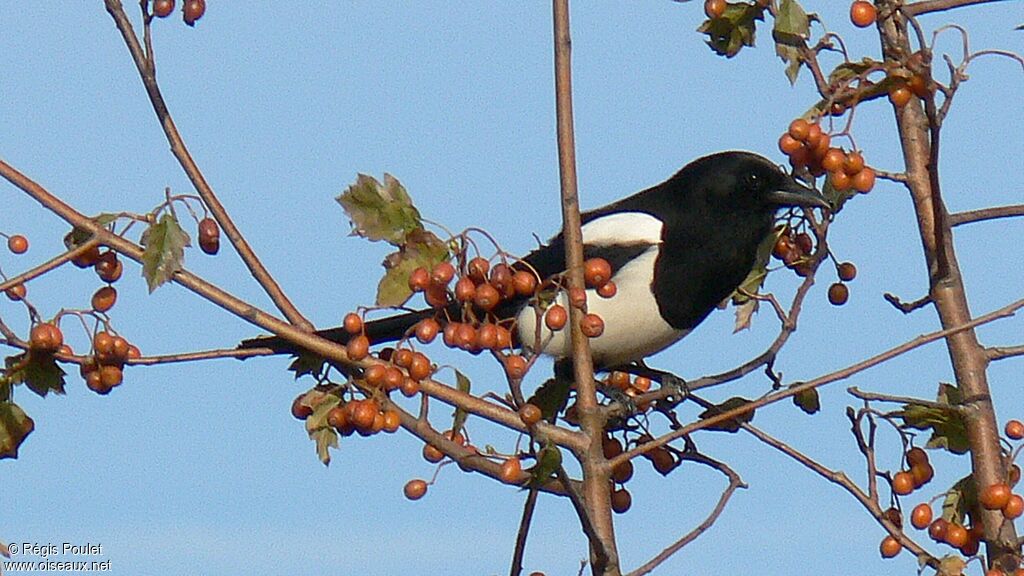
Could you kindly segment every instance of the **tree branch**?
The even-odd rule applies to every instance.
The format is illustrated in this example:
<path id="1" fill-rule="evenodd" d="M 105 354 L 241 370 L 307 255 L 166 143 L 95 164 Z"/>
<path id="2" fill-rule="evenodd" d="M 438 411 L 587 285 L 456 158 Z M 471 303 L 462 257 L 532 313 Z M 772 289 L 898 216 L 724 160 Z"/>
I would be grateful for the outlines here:
<path id="1" fill-rule="evenodd" d="M 291 323 L 307 331 L 313 331 L 313 325 L 297 310 L 245 240 L 192 158 L 170 114 L 157 82 L 152 52 L 148 55 L 141 45 L 125 12 L 120 0 L 105 0 L 106 8 L 117 26 L 134 61 L 156 115 L 164 131 L 172 152 L 207 207 L 254 277 L 278 308 Z"/>
<path id="2" fill-rule="evenodd" d="M 951 226 L 958 226 L 964 224 L 989 220 L 1010 217 L 1024 216 L 1024 205 L 1009 205 L 1007 206 L 993 207 L 989 208 L 960 212 L 949 215 L 949 221 Z"/>
<path id="3" fill-rule="evenodd" d="M 923 0 L 907 4 L 901 6 L 901 11 L 908 16 L 914 16 L 934 12 L 944 11 L 956 8 L 978 4 L 1002 1 L 1003 0 Z"/>
<path id="4" fill-rule="evenodd" d="M 598 404 L 591 352 L 588 340 L 581 330 L 582 311 L 570 305 L 570 319 L 573 371 L 577 388 L 576 405 L 580 415 L 581 429 L 590 442 L 578 455 L 583 469 L 583 497 L 586 513 L 580 519 L 588 519 L 593 525 L 593 533 L 589 533 L 591 549 L 591 568 L 594 575 L 617 576 L 620 572 L 610 505 L 610 469 L 606 467 L 601 445 L 605 422 L 604 415 Z M 571 65 L 571 45 L 568 0 L 553 0 L 553 23 L 558 157 L 561 181 L 561 202 L 563 222 L 563 235 L 566 252 L 566 274 L 569 289 L 584 289 L 582 232 L 576 174 L 572 100 Z"/>
<path id="5" fill-rule="evenodd" d="M 1016 345 L 1018 346 L 1000 347 L 989 347 L 985 349 L 986 355 L 989 361 L 1000 360 L 1020 356 L 1024 356 L 1024 345 Z"/>
<path id="6" fill-rule="evenodd" d="M 520 576 L 523 569 L 522 563 L 527 539 L 538 497 L 538 489 L 531 487 L 528 491 L 517 535 L 510 572 L 510 576 Z"/>

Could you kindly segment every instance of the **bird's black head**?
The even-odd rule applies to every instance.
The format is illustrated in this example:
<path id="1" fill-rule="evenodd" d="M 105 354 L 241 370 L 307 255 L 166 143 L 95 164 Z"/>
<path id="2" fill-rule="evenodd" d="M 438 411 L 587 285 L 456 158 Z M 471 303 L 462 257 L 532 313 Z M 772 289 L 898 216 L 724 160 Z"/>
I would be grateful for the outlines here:
<path id="1" fill-rule="evenodd" d="M 728 151 L 700 158 L 684 168 L 672 180 L 680 179 L 696 189 L 691 191 L 706 204 L 706 208 L 717 214 L 742 213 L 774 213 L 776 209 L 784 207 L 816 207 L 827 208 L 828 204 L 818 192 L 802 184 L 768 159 L 753 153 L 737 151 Z"/>

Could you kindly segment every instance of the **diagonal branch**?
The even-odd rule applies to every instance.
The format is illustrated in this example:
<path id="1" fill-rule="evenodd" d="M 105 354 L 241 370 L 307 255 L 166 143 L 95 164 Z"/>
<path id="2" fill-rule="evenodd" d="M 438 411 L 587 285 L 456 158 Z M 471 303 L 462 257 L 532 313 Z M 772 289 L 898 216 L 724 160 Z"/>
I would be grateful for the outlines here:
<path id="1" fill-rule="evenodd" d="M 989 220 L 1010 217 L 1024 216 L 1024 205 L 1008 205 L 955 213 L 948 216 L 951 227 L 964 224 Z"/>
<path id="2" fill-rule="evenodd" d="M 313 326 L 295 307 L 243 237 L 191 156 L 170 114 L 157 82 L 152 55 L 144 50 L 119 0 L 105 0 L 106 8 L 113 19 L 129 50 L 138 70 L 148 96 L 169 143 L 172 152 L 200 196 L 254 277 L 278 308 L 291 323 L 307 331 L 312 331 Z"/>
<path id="3" fill-rule="evenodd" d="M 926 13 L 944 11 L 955 8 L 978 4 L 995 2 L 1003 0 L 919 0 L 921 1 L 906 4 L 901 7 L 901 11 L 910 16 L 915 16 Z"/>

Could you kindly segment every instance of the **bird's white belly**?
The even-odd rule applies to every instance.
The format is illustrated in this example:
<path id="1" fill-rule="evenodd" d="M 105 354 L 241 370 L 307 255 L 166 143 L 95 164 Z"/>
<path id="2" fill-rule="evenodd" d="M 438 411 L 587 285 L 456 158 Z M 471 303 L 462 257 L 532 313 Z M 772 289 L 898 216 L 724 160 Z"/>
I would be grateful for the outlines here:
<path id="1" fill-rule="evenodd" d="M 602 366 L 615 366 L 644 358 L 662 350 L 685 336 L 690 331 L 674 329 L 661 316 L 651 288 L 655 260 L 658 253 L 658 246 L 654 246 L 618 270 L 612 279 L 616 283 L 617 293 L 611 298 L 602 298 L 593 290 L 587 290 L 587 311 L 598 315 L 604 320 L 604 331 L 600 337 L 589 339 L 595 364 Z M 542 353 L 558 357 L 571 356 L 570 332 L 568 327 L 553 333 L 541 322 L 540 349 Z M 526 348 L 537 349 L 537 315 L 533 307 L 525 307 L 518 316 L 517 321 L 519 338 Z M 567 296 L 564 292 L 559 294 L 556 302 L 568 308 Z"/>

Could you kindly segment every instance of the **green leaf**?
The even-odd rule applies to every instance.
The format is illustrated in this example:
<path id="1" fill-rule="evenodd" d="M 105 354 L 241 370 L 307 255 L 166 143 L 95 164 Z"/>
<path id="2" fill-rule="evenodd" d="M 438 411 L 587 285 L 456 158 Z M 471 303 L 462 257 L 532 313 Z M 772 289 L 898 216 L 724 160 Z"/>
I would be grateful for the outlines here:
<path id="1" fill-rule="evenodd" d="M 287 369 L 295 373 L 295 380 L 305 375 L 310 375 L 317 379 L 323 375 L 327 363 L 322 357 L 306 352 L 300 352 Z"/>
<path id="2" fill-rule="evenodd" d="M 786 74 L 791 84 L 795 83 L 803 61 L 801 57 L 801 49 L 806 47 L 806 42 L 810 32 L 810 19 L 799 3 L 795 0 L 780 0 L 772 33 L 776 46 L 776 53 L 783 61 L 787 63 Z"/>
<path id="3" fill-rule="evenodd" d="M 17 458 L 19 448 L 26 438 L 34 429 L 34 421 L 16 404 L 12 402 L 0 402 L 0 459 Z"/>
<path id="4" fill-rule="evenodd" d="M 182 229 L 173 215 L 169 212 L 163 214 L 158 223 L 152 225 L 142 234 L 141 242 L 144 246 L 143 263 L 143 275 L 147 282 L 150 293 L 163 284 L 169 281 L 175 273 L 182 269 L 184 257 L 184 248 L 190 245 L 189 235 Z"/>
<path id="5" fill-rule="evenodd" d="M 836 66 L 829 75 L 828 79 L 828 83 L 835 86 L 847 83 L 881 63 L 866 57 L 858 62 L 845 62 Z"/>
<path id="6" fill-rule="evenodd" d="M 964 525 L 968 512 L 977 505 L 977 489 L 972 477 L 968 475 L 957 481 L 946 493 L 942 506 L 942 519 Z"/>
<path id="7" fill-rule="evenodd" d="M 7 376 L 9 381 L 14 384 L 24 384 L 31 390 L 40 396 L 45 397 L 50 391 L 63 395 L 65 382 L 64 378 L 66 374 L 56 362 L 53 356 L 48 354 L 34 354 L 27 352 L 15 356 L 7 357 L 5 361 Z"/>
<path id="8" fill-rule="evenodd" d="M 309 438 L 315 441 L 317 455 L 322 463 L 326 466 L 330 464 L 330 457 L 329 448 L 338 448 L 338 436 L 336 432 L 327 422 L 327 417 L 330 410 L 339 405 L 342 399 L 333 394 L 325 394 L 317 390 L 311 390 L 301 402 L 305 403 L 313 408 L 313 412 L 305 421 L 305 425 Z"/>
<path id="9" fill-rule="evenodd" d="M 812 415 L 820 411 L 820 398 L 817 389 L 812 388 L 798 393 L 792 397 L 794 404 L 807 414 Z"/>
<path id="10" fill-rule="evenodd" d="M 469 413 L 461 407 L 457 407 L 453 414 L 453 422 L 452 427 L 453 435 L 459 433 L 462 429 L 468 417 Z M 468 394 L 471 389 L 471 382 L 468 377 L 455 368 L 456 381 L 457 389 Z"/>
<path id="11" fill-rule="evenodd" d="M 531 475 L 527 486 L 534 487 L 539 487 L 555 475 L 562 463 L 562 456 L 558 447 L 552 443 L 547 443 L 538 451 L 536 464 L 526 471 Z"/>
<path id="12" fill-rule="evenodd" d="M 438 263 L 448 259 L 449 255 L 448 246 L 433 233 L 421 228 L 417 228 L 409 232 L 398 251 L 390 254 L 385 258 L 383 265 L 386 271 L 378 286 L 376 301 L 377 306 L 401 306 L 413 295 L 408 285 L 409 276 L 417 267 L 431 268 Z"/>
<path id="13" fill-rule="evenodd" d="M 372 241 L 384 240 L 397 246 L 404 242 L 406 235 L 414 230 L 423 228 L 419 212 L 413 205 L 410 197 L 398 180 L 389 174 L 384 174 L 384 185 L 371 176 L 359 173 L 356 182 L 337 198 L 350 219 L 353 228 L 352 234 L 367 238 Z"/>
<path id="14" fill-rule="evenodd" d="M 91 232 L 84 229 L 75 227 L 72 231 L 65 235 L 63 241 L 67 249 L 72 249 L 88 241 L 92 236 Z M 118 218 L 118 214 L 106 213 L 102 213 L 92 218 L 96 224 L 102 227 L 114 222 Z"/>
<path id="15" fill-rule="evenodd" d="M 720 55 L 730 58 L 736 55 L 745 46 L 754 46 L 756 27 L 756 20 L 763 20 L 764 9 L 755 5 L 742 2 L 740 3 L 728 3 L 725 11 L 721 17 L 704 21 L 697 31 L 708 36 L 706 42 L 711 49 Z"/>
<path id="16" fill-rule="evenodd" d="M 733 397 L 721 403 L 708 408 L 698 415 L 701 420 L 710 418 L 748 404 L 752 401 L 741 397 Z M 734 418 L 720 422 L 707 427 L 706 430 L 712 430 L 723 431 L 733 433 L 737 432 L 743 424 L 752 421 L 754 414 L 754 410 L 749 411 Z"/>
<path id="17" fill-rule="evenodd" d="M 538 388 L 533 395 L 526 401 L 541 408 L 543 420 L 549 421 L 564 410 L 568 402 L 570 391 L 570 381 L 563 379 L 553 378 L 548 380 Z"/>

